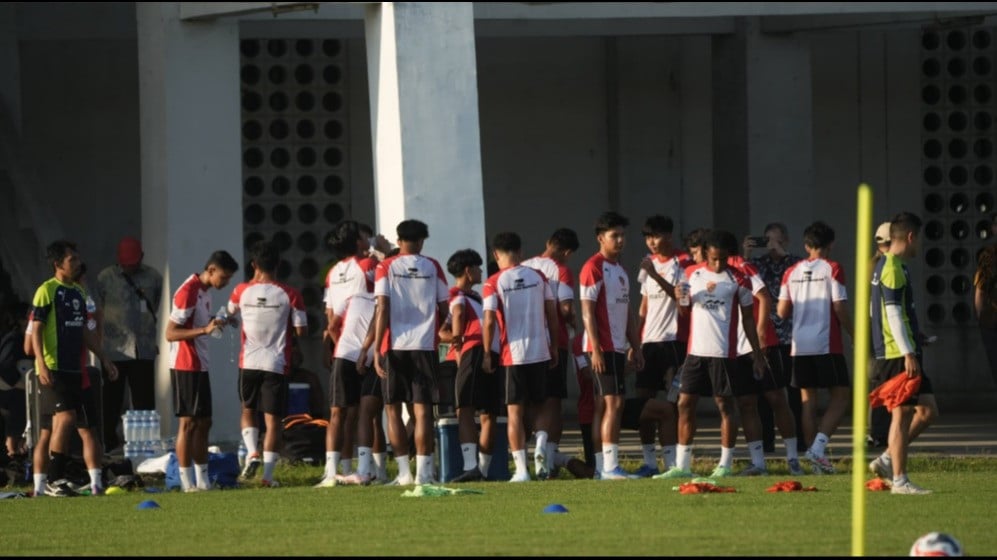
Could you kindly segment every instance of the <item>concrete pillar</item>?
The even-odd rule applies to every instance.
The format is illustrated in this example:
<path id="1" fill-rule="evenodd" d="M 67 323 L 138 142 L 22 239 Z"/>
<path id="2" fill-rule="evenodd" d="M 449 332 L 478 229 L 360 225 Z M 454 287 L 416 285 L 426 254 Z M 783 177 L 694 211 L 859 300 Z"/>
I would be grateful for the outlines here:
<path id="1" fill-rule="evenodd" d="M 444 264 L 453 252 L 462 248 L 473 248 L 485 256 L 485 237 L 473 10 L 472 3 L 386 3 L 368 5 L 366 15 L 366 30 L 375 176 L 376 228 L 391 239 L 399 222 L 405 219 L 418 219 L 428 224 L 431 238 L 425 243 L 424 252 Z"/>
<path id="2" fill-rule="evenodd" d="M 810 197 L 813 180 L 812 101 L 809 43 L 792 35 L 766 35 L 761 33 L 757 17 L 738 20 L 735 34 L 718 36 L 713 39 L 714 123 L 714 208 L 715 224 L 742 236 L 747 234 L 760 235 L 765 224 L 775 221 L 787 222 L 793 241 L 798 241 L 813 212 Z"/>
<path id="3" fill-rule="evenodd" d="M 138 32 L 140 111 L 142 236 L 147 263 L 161 269 L 164 279 L 163 304 L 158 314 L 164 332 L 173 293 L 190 274 L 202 271 L 207 258 L 213 250 L 228 250 L 243 266 L 238 27 L 235 20 L 220 20 L 209 23 L 182 23 L 179 19 L 179 3 L 136 3 Z M 212 339 L 210 371 L 213 390 L 214 423 L 211 432 L 211 442 L 233 442 L 239 439 L 240 404 L 236 397 L 238 338 L 228 334 L 220 340 Z M 156 399 L 162 418 L 172 418 L 168 343 L 162 338 L 157 366 Z M 225 291 L 212 291 L 214 308 L 226 302 L 232 287 L 244 276 L 241 269 Z M 177 425 L 164 422 L 164 435 L 170 436 Z"/>
<path id="4" fill-rule="evenodd" d="M 20 62 L 19 43 L 17 31 L 17 4 L 12 2 L 0 3 L 0 100 L 9 114 L 15 130 L 20 134 L 21 128 Z"/>

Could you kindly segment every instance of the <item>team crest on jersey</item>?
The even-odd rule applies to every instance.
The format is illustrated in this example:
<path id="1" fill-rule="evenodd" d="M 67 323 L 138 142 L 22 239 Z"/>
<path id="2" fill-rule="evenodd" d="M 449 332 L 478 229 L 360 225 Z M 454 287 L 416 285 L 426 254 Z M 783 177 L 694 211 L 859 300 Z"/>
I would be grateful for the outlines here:
<path id="1" fill-rule="evenodd" d="M 625 278 L 622 276 L 618 277 L 621 287 L 625 286 Z"/>
<path id="2" fill-rule="evenodd" d="M 73 307 L 74 311 L 79 311 L 80 307 L 80 305 L 79 300 L 74 299 L 72 302 Z"/>
<path id="3" fill-rule="evenodd" d="M 265 297 L 258 297 L 257 296 L 256 301 L 258 305 L 265 306 L 267 302 L 267 298 Z"/>

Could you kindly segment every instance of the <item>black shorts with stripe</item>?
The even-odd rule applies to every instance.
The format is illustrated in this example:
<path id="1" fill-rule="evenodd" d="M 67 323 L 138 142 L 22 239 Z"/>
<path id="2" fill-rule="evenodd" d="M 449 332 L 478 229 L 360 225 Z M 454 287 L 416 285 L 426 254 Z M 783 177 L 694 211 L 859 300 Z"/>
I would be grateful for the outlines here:
<path id="1" fill-rule="evenodd" d="M 359 404 L 361 387 L 361 377 L 357 371 L 356 362 L 343 358 L 334 358 L 330 371 L 328 400 L 330 408 L 340 408 L 357 406 Z"/>
<path id="2" fill-rule="evenodd" d="M 648 342 L 641 346 L 645 367 L 636 374 L 636 382 L 635 387 L 639 389 L 647 389 L 652 395 L 666 388 L 666 384 L 675 374 L 685 359 L 687 343 L 677 341 Z"/>
<path id="3" fill-rule="evenodd" d="M 518 405 L 533 403 L 542 403 L 545 399 L 546 372 L 549 365 L 549 361 L 536 362 L 538 363 L 504 366 L 498 367 L 500 389 L 499 394 L 501 403 L 505 405 L 513 404 Z"/>
<path id="4" fill-rule="evenodd" d="M 459 364 L 456 371 L 454 391 L 454 405 L 456 409 L 471 407 L 475 410 L 490 413 L 497 413 L 499 405 L 497 375 L 483 371 L 482 366 L 484 352 L 483 347 L 479 345 L 461 352 Z M 498 363 L 499 355 L 492 352 L 491 359 L 493 364 Z"/>
<path id="5" fill-rule="evenodd" d="M 819 355 L 792 356 L 792 386 L 803 389 L 841 387 L 851 387 L 846 361 L 842 354 L 823 354 Z"/>
<path id="6" fill-rule="evenodd" d="M 97 409 L 95 391 L 92 385 L 86 389 L 81 389 L 80 403 L 76 410 L 76 429 L 82 429 L 96 428 L 100 417 Z M 51 400 L 55 394 L 50 391 L 42 391 L 39 396 L 39 417 L 40 429 L 51 430 L 53 409 L 55 403 Z"/>
<path id="7" fill-rule="evenodd" d="M 382 393 L 385 404 L 394 404 L 408 402 L 430 405 L 439 401 L 439 393 L 437 385 L 439 361 L 438 353 L 434 351 L 410 350 L 390 350 L 386 356 L 385 365 L 387 372 L 387 377 L 382 380 Z"/>
<path id="8" fill-rule="evenodd" d="M 170 371 L 173 396 L 173 405 L 175 417 L 212 418 L 212 394 L 209 374 L 205 371 L 187 371 L 171 369 Z"/>
<path id="9" fill-rule="evenodd" d="M 756 393 L 756 385 L 750 370 L 743 372 L 737 359 L 710 357 L 704 357 L 688 355 L 683 365 L 680 386 L 681 393 L 703 396 L 737 397 Z"/>
<path id="10" fill-rule="evenodd" d="M 625 395 L 626 391 L 625 386 L 625 378 L 626 354 L 615 352 L 603 352 L 603 357 L 605 365 L 605 371 L 602 375 L 593 373 L 594 391 L 596 396 Z M 586 354 L 591 366 L 592 363 L 592 356 L 590 352 Z"/>
<path id="11" fill-rule="evenodd" d="M 239 376 L 239 397 L 243 408 L 277 416 L 282 419 L 285 415 L 287 406 L 288 384 L 285 375 L 278 373 L 252 369 L 241 369 Z"/>

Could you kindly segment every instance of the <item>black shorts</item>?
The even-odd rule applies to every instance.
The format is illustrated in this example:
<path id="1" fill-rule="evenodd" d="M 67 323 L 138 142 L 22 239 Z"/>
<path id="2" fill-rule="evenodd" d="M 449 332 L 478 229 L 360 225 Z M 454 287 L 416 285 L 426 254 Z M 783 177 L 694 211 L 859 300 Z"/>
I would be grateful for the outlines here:
<path id="1" fill-rule="evenodd" d="M 625 395 L 625 376 L 626 354 L 615 352 L 603 352 L 603 356 L 605 364 L 605 373 L 600 375 L 593 374 L 594 390 L 596 396 Z M 591 353 L 586 353 L 591 367 L 592 360 Z"/>
<path id="2" fill-rule="evenodd" d="M 50 370 L 51 385 L 45 386 L 39 382 L 41 403 L 40 410 L 51 414 L 73 410 L 80 410 L 82 403 L 82 387 L 81 372 L 70 372 L 54 370 Z"/>
<path id="3" fill-rule="evenodd" d="M 545 394 L 545 398 L 565 399 L 568 395 L 567 388 L 567 383 L 568 361 L 570 357 L 570 353 L 565 349 L 558 349 L 558 362 L 555 368 L 546 370 Z"/>
<path id="4" fill-rule="evenodd" d="M 666 384 L 676 372 L 684 361 L 685 357 L 687 344 L 679 341 L 648 342 L 641 346 L 644 359 L 644 368 L 636 374 L 636 382 L 635 387 L 639 389 L 647 389 L 652 395 L 666 388 Z"/>
<path id="5" fill-rule="evenodd" d="M 100 417 L 96 407 L 96 398 L 93 386 L 81 390 L 80 403 L 76 410 L 76 429 L 88 429 L 97 427 L 97 423 Z M 39 399 L 39 429 L 47 430 L 51 430 L 52 426 L 52 411 L 53 403 L 50 402 L 51 396 L 47 397 L 43 397 Z"/>
<path id="6" fill-rule="evenodd" d="M 360 396 L 362 400 L 365 397 L 374 397 L 381 401 L 382 397 L 382 383 L 380 378 L 377 374 L 373 365 L 369 365 L 360 379 Z"/>
<path id="7" fill-rule="evenodd" d="M 842 354 L 824 354 L 822 355 L 796 356 L 792 357 L 792 386 L 803 389 L 841 387 L 851 387 L 846 361 Z"/>
<path id="8" fill-rule="evenodd" d="M 880 385 L 898 374 L 906 371 L 905 359 L 901 357 L 892 359 L 876 359 L 873 369 L 872 384 L 870 390 Z M 921 395 L 933 394 L 933 387 L 930 378 L 924 373 L 922 365 L 921 381 L 918 392 L 909 399 L 903 403 L 903 406 L 913 406 L 918 404 L 918 400 Z M 922 359 L 918 357 L 918 364 L 922 364 Z"/>
<path id="9" fill-rule="evenodd" d="M 761 379 L 753 379 L 756 385 L 756 390 L 760 393 L 783 389 L 788 386 L 789 380 L 788 372 L 789 368 L 788 354 L 784 355 L 782 348 L 778 346 L 772 346 L 764 349 L 768 368 Z M 742 371 L 753 373 L 754 362 L 752 354 L 745 354 L 737 358 Z"/>
<path id="10" fill-rule="evenodd" d="M 437 383 L 437 370 L 439 363 L 439 357 L 437 352 L 416 350 L 409 351 L 401 350 L 392 350 L 387 353 L 385 367 L 387 371 L 387 378 L 382 380 L 382 392 L 385 404 L 393 404 L 408 402 L 430 405 L 438 402 L 439 394 Z"/>
<path id="11" fill-rule="evenodd" d="M 334 358 L 330 371 L 328 401 L 330 408 L 346 408 L 358 405 L 360 399 L 361 377 L 357 371 L 356 362 L 343 358 Z"/>
<path id="12" fill-rule="evenodd" d="M 546 379 L 546 372 L 549 365 L 548 361 L 537 362 L 538 363 L 506 366 L 500 366 L 497 371 L 500 388 L 499 394 L 501 403 L 507 405 L 511 404 L 520 405 L 531 403 L 538 404 L 546 400 L 544 395 Z"/>
<path id="13" fill-rule="evenodd" d="M 266 414 L 271 414 L 281 418 L 285 416 L 287 406 L 288 384 L 286 378 L 283 374 L 253 369 L 240 369 L 239 378 L 239 397 L 243 408 L 262 412 Z"/>
<path id="14" fill-rule="evenodd" d="M 173 405 L 175 416 L 180 417 L 212 418 L 212 395 L 209 374 L 205 371 L 179 371 L 171 368 L 170 373 L 173 392 Z"/>
<path id="15" fill-rule="evenodd" d="M 469 350 L 461 352 L 459 364 L 456 372 L 454 394 L 454 407 L 457 409 L 471 406 L 475 410 L 493 413 L 498 412 L 498 391 L 497 376 L 493 373 L 488 373 L 482 370 L 483 352 L 483 347 L 477 345 Z M 492 363 L 498 363 L 498 354 L 491 353 Z"/>
<path id="16" fill-rule="evenodd" d="M 621 418 L 621 427 L 625 429 L 638 430 L 640 427 L 640 418 L 644 407 L 649 399 L 647 398 L 627 398 L 624 402 Z"/>
<path id="17" fill-rule="evenodd" d="M 736 359 L 709 357 L 704 357 L 688 355 L 683 365 L 680 386 L 680 393 L 691 394 L 702 396 L 737 397 L 756 393 L 756 385 L 750 370 L 744 372 Z"/>

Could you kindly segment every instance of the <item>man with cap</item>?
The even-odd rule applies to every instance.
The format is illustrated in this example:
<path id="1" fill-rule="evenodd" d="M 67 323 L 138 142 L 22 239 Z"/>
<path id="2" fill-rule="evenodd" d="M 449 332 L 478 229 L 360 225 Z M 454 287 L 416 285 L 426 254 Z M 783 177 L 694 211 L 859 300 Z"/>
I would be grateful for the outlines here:
<path id="1" fill-rule="evenodd" d="M 117 246 L 117 263 L 102 270 L 98 276 L 94 292 L 95 302 L 103 315 L 103 345 L 106 353 L 115 364 L 119 372 L 117 381 L 104 380 L 102 396 L 103 406 L 103 439 L 105 450 L 110 451 L 120 446 L 117 430 L 120 420 L 126 382 L 130 392 L 132 410 L 155 410 L 154 375 L 154 360 L 158 353 L 157 315 L 161 302 L 162 278 L 160 272 L 142 262 L 144 255 L 140 241 L 132 237 L 124 237 Z"/>
<path id="2" fill-rule="evenodd" d="M 885 408 L 879 407 L 870 409 L 869 432 L 867 436 L 867 445 L 874 448 L 881 448 L 887 446 L 888 435 L 891 417 Z M 874 238 L 876 246 L 876 251 L 870 266 L 870 271 L 874 271 L 878 263 L 889 250 L 891 242 L 890 237 L 891 222 L 887 221 L 882 223 L 877 227 Z M 875 357 L 870 355 L 870 365 L 868 369 L 868 374 L 870 378 L 870 384 L 873 380 Z M 875 387 L 870 386 L 870 390 Z"/>

